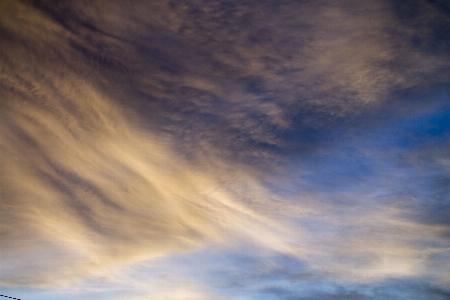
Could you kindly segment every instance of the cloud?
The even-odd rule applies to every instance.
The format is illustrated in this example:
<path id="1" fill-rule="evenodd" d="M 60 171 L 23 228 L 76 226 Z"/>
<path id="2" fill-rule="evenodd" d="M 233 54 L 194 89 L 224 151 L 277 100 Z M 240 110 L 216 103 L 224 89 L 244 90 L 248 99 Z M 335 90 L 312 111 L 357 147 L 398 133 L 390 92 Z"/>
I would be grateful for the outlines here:
<path id="1" fill-rule="evenodd" d="M 230 239 L 238 233 L 248 235 L 272 247 L 283 247 L 275 232 L 279 226 L 264 215 L 259 214 L 239 201 L 241 190 L 233 190 L 234 176 L 256 191 L 263 188 L 244 171 L 233 171 L 233 164 L 208 158 L 203 165 L 195 166 L 170 148 L 172 141 L 165 136 L 148 130 L 119 104 L 114 102 L 103 89 L 101 78 L 89 73 L 93 59 L 97 61 L 97 56 L 89 54 L 87 60 L 82 58 L 86 53 L 66 42 L 76 38 L 54 23 L 35 10 L 20 15 L 26 7 L 19 4 L 5 21 L 4 27 L 24 40 L 22 45 L 14 40 L 6 40 L 4 95 L 1 126 L 2 136 L 2 156 L 10 159 L 2 161 L 2 218 L 1 225 L 5 240 L 2 244 L 2 257 L 9 263 L 2 267 L 2 283 L 8 285 L 45 285 L 68 281 L 94 272 L 101 272 L 118 264 L 129 263 L 174 252 L 195 249 L 205 243 L 218 242 L 226 236 Z M 49 57 L 45 55 L 46 43 L 53 44 L 55 48 Z M 14 21 L 25 19 L 21 27 L 11 26 Z M 268 242 L 260 236 L 273 237 Z M 35 40 L 38 45 L 31 47 L 31 40 Z M 22 264 L 23 256 L 27 258 L 26 265 Z M 77 67 L 73 57 L 80 59 Z"/>
<path id="2" fill-rule="evenodd" d="M 33 256 L 47 248 L 58 250 L 52 255 L 31 261 L 27 269 L 35 271 L 24 274 L 22 269 L 12 268 L 11 272 L 18 272 L 22 275 L 2 271 L 4 281 L 26 283 L 30 280 L 44 283 L 62 275 L 55 270 L 63 263 L 57 260 L 61 256 L 67 259 L 66 251 L 72 253 L 70 267 L 66 264 L 67 277 L 72 276 L 73 268 L 83 273 L 92 268 L 103 267 L 114 261 L 136 260 L 164 254 L 168 251 L 182 251 L 199 245 L 206 241 L 218 240 L 221 230 L 238 229 L 247 234 L 254 235 L 253 231 L 262 230 L 270 231 L 262 222 L 266 219 L 240 203 L 206 170 L 196 169 L 165 147 L 162 139 L 131 127 L 115 106 L 86 84 L 79 86 L 74 79 L 65 88 L 63 83 L 56 79 L 54 85 L 62 89 L 44 90 L 43 94 L 52 96 L 39 98 L 33 95 L 33 82 L 24 80 L 31 88 L 23 92 L 28 98 L 18 97 L 6 105 L 7 109 L 2 124 L 3 139 L 2 146 L 4 154 L 12 159 L 4 162 L 3 171 L 5 175 L 2 181 L 5 198 L 3 202 L 5 216 L 2 220 L 2 228 L 9 240 L 1 244 L 3 251 L 13 267 L 18 248 Z M 221 180 L 228 181 L 227 167 L 219 164 L 223 169 Z M 36 87 L 37 94 L 45 87 Z"/>
<path id="3" fill-rule="evenodd" d="M 105 9 L 94 3 L 88 10 L 81 6 L 60 2 L 58 6 L 51 2 L 38 2 L 36 7 L 74 35 L 65 43 L 71 53 L 68 62 L 85 61 L 91 74 L 102 77 L 111 98 L 138 112 L 152 129 L 168 133 L 175 138 L 180 150 L 201 161 L 203 155 L 214 155 L 244 162 L 259 162 L 288 153 L 314 150 L 323 143 L 323 133 L 338 130 L 360 123 L 381 109 L 384 118 L 390 115 L 390 111 L 382 111 L 383 107 L 399 101 L 398 93 L 410 89 L 420 89 L 448 82 L 445 70 L 448 66 L 445 53 L 437 51 L 424 53 L 410 42 L 414 34 L 409 23 L 400 17 L 389 1 L 362 5 L 354 0 L 337 5 L 324 1 L 319 3 L 302 2 L 227 4 L 218 1 L 205 3 L 201 1 L 145 3 L 131 7 L 115 1 Z M 445 27 L 446 17 L 431 5 L 422 3 L 427 12 L 422 16 L 413 16 L 419 23 L 437 16 L 439 26 Z"/>
<path id="4" fill-rule="evenodd" d="M 448 162 L 446 153 L 448 125 L 446 115 L 434 116 L 415 127 L 405 121 L 396 132 L 394 119 L 422 111 L 435 111 L 447 98 L 437 100 L 425 92 L 448 83 L 448 45 L 442 37 L 449 25 L 444 3 L 415 1 L 424 10 L 408 12 L 404 4 L 394 5 L 388 1 L 366 4 L 351 0 L 337 4 L 326 1 L 225 3 L 218 1 L 163 1 L 153 4 L 144 1 L 130 6 L 120 1 L 88 4 L 61 1 L 5 2 L 1 3 L 2 59 L 0 123 L 2 164 L 1 185 L 1 258 L 9 263 L 1 265 L 1 285 L 54 285 L 88 276 L 102 276 L 114 282 L 107 274 L 121 266 L 201 249 L 215 243 L 231 251 L 248 250 L 278 266 L 274 253 L 288 257 L 324 280 L 343 277 L 342 282 L 374 283 L 393 277 L 429 276 L 430 280 L 449 281 L 445 268 L 448 261 L 448 224 L 444 217 Z M 204 293 L 182 286 L 176 294 L 187 299 L 202 299 Z M 346 290 L 335 297 L 370 297 Z M 267 291 L 282 296 L 277 287 L 265 287 Z M 427 209 L 417 214 L 414 203 Z M 286 266 L 269 268 L 275 274 Z M 423 190 L 415 183 L 424 179 Z M 419 91 L 417 99 L 409 97 Z"/>
<path id="5" fill-rule="evenodd" d="M 237 209 L 227 197 L 216 192 L 215 200 L 203 191 L 216 188 L 217 183 L 202 171 L 194 168 L 169 150 L 164 140 L 131 124 L 118 106 L 109 100 L 93 83 L 89 83 L 60 60 L 46 66 L 40 58 L 42 48 L 38 46 L 30 51 L 25 44 L 7 52 L 2 117 L 2 156 L 10 158 L 2 161 L 2 231 L 5 239 L 2 243 L 2 256 L 9 264 L 2 267 L 2 283 L 7 284 L 48 284 L 62 279 L 68 280 L 111 264 L 162 255 L 169 251 L 180 251 L 198 246 L 205 240 L 217 240 L 219 227 L 230 226 L 226 210 L 232 216 Z M 20 17 L 21 10 L 17 8 L 11 18 L 23 18 L 41 27 L 42 43 L 62 31 L 35 11 Z M 28 38 L 34 28 L 25 23 L 22 28 L 13 28 L 19 37 Z M 224 213 L 225 220 L 218 219 L 218 211 Z M 64 43 L 55 52 L 67 50 Z M 26 269 L 22 262 L 24 256 L 28 258 Z"/>

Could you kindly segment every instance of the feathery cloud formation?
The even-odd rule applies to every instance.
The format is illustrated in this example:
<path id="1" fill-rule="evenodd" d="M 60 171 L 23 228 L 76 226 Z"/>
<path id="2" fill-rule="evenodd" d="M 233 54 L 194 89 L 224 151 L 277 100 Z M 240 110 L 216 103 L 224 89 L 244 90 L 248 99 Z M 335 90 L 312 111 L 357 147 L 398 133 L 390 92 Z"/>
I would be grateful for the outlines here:
<path id="1" fill-rule="evenodd" d="M 337 297 L 377 299 L 367 290 L 388 287 L 390 278 L 409 281 L 420 277 L 428 285 L 421 293 L 447 294 L 441 285 L 449 281 L 448 198 L 448 92 L 449 46 L 445 36 L 450 27 L 448 8 L 444 2 L 417 1 L 413 3 L 381 1 L 372 3 L 316 1 L 239 2 L 213 1 L 103 2 L 35 1 L 2 1 L 1 6 L 1 93 L 0 112 L 1 154 L 1 259 L 0 286 L 46 287 L 73 286 L 95 293 L 96 288 L 85 281 L 107 282 L 96 297 L 100 299 L 109 288 L 118 292 L 107 299 L 122 296 L 113 286 L 127 281 L 128 298 L 237 299 L 241 293 L 251 298 L 272 295 L 274 299 L 292 299 L 303 293 L 312 298 Z M 239 256 L 244 252 L 253 253 L 249 269 L 236 271 L 233 259 L 228 267 L 217 262 L 217 257 Z M 280 257 L 301 265 L 301 273 L 290 270 Z M 199 272 L 191 267 L 199 255 L 207 258 Z M 159 283 L 149 288 L 140 283 L 144 276 Z M 128 269 L 142 265 L 146 271 L 137 275 Z M 323 282 L 320 289 L 309 289 L 312 282 Z M 243 283 L 232 285 L 237 271 Z M 348 290 L 335 290 L 336 285 L 345 285 Z M 160 263 L 158 271 L 147 270 Z"/>

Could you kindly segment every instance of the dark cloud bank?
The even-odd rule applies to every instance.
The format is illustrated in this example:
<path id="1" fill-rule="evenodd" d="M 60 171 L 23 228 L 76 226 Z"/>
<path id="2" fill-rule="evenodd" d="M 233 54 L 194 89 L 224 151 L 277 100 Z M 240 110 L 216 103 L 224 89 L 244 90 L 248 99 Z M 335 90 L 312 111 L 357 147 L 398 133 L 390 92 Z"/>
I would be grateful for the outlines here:
<path id="1" fill-rule="evenodd" d="M 208 1 L 162 1 L 151 4 L 146 2 L 129 4 L 120 2 L 86 4 L 61 1 L 36 1 L 30 3 L 64 29 L 67 34 L 52 47 L 67 56 L 66 50 L 70 51 L 68 62 L 84 69 L 83 75 L 96 82 L 100 81 L 116 100 L 140 113 L 147 122 L 175 137 L 181 149 L 210 152 L 244 160 L 316 149 L 331 131 L 340 131 L 370 122 L 372 126 L 398 112 L 399 107 L 410 106 L 412 111 L 402 107 L 403 114 L 426 108 L 430 104 L 409 102 L 410 93 L 424 92 L 441 85 L 444 90 L 449 79 L 448 9 L 445 1 L 408 1 L 378 2 L 363 5 L 355 1 L 344 1 L 338 5 L 327 1 L 236 2 Z"/>

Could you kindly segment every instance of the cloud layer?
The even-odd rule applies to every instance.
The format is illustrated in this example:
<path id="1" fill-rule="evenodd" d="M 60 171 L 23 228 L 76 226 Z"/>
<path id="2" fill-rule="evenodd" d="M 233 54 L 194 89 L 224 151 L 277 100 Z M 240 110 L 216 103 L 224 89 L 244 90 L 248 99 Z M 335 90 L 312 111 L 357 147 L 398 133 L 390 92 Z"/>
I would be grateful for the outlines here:
<path id="1" fill-rule="evenodd" d="M 257 299 L 300 299 L 299 294 L 312 299 L 394 299 L 416 293 L 444 298 L 448 296 L 450 242 L 448 218 L 449 148 L 448 92 L 450 7 L 443 1 L 416 1 L 412 4 L 407 1 L 377 1 L 372 3 L 319 1 L 190 1 L 126 2 L 2 1 L 0 5 L 1 57 L 0 143 L 1 151 L 0 286 L 14 288 L 45 287 L 44 297 L 77 297 L 80 292 L 108 298 L 153 299 Z M 156 283 L 150 287 L 142 284 L 142 278 Z M 402 286 L 391 293 L 394 282 Z"/>

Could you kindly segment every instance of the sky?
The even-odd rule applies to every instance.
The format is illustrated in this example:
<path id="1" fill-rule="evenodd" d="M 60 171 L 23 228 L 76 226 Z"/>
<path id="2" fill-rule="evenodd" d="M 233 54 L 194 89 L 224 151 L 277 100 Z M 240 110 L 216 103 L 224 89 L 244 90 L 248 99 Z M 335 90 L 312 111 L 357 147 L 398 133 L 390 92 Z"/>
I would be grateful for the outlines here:
<path id="1" fill-rule="evenodd" d="M 445 0 L 263 0 L 180 0 L 134 1 L 0 0 L 0 294 L 23 300 L 76 300 L 80 299 L 179 300 L 305 300 L 450 299 L 450 3 Z"/>

